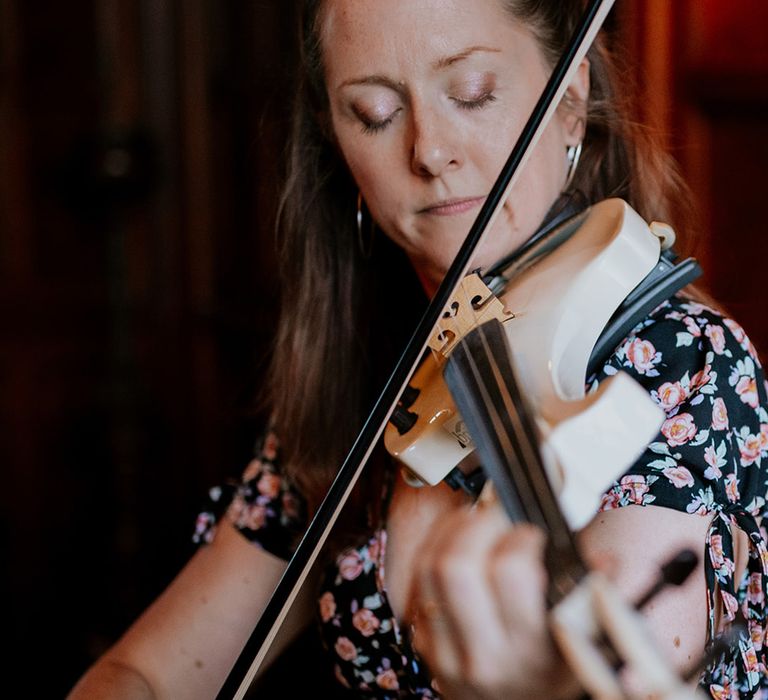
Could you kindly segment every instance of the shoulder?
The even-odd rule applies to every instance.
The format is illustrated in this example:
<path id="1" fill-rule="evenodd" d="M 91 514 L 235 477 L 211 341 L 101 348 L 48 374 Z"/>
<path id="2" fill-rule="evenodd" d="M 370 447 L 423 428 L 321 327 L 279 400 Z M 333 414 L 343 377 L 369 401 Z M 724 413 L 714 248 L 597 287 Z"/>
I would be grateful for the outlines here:
<path id="1" fill-rule="evenodd" d="M 643 385 L 664 390 L 654 397 L 665 410 L 674 408 L 675 403 L 696 394 L 712 394 L 720 390 L 720 385 L 733 387 L 740 401 L 755 409 L 765 398 L 765 389 L 761 363 L 755 348 L 743 328 L 736 322 L 716 310 L 697 302 L 675 297 L 662 305 L 636 327 L 630 335 L 617 349 L 600 372 L 604 377 L 620 370 L 626 371 Z M 751 382 L 739 380 L 744 377 L 751 378 Z"/>
<path id="2" fill-rule="evenodd" d="M 618 371 L 626 372 L 642 385 L 666 414 L 660 432 L 608 497 L 603 507 L 631 504 L 669 506 L 692 513 L 706 514 L 730 504 L 741 506 L 757 514 L 763 510 L 766 501 L 765 484 L 768 467 L 768 420 L 766 387 L 760 360 L 749 338 L 740 325 L 717 310 L 686 299 L 674 298 L 652 312 L 619 347 L 594 379 L 593 386 Z"/>

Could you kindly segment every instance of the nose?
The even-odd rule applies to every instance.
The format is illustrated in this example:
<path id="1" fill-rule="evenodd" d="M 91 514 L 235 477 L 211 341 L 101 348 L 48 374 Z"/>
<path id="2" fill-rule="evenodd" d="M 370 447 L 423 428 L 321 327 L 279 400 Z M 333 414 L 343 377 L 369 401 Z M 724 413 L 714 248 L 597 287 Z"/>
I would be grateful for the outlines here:
<path id="1" fill-rule="evenodd" d="M 411 167 L 414 173 L 421 177 L 438 177 L 448 170 L 457 168 L 460 164 L 459 149 L 456 140 L 458 135 L 451 130 L 448 124 L 443 124 L 438 116 L 433 114 L 414 116 Z"/>

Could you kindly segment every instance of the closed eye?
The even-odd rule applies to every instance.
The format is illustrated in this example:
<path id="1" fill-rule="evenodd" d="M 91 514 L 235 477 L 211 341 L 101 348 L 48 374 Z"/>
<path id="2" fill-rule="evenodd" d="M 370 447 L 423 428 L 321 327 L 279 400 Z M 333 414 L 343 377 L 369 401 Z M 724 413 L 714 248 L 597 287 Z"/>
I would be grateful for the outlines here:
<path id="1" fill-rule="evenodd" d="M 382 131 L 387 128 L 392 121 L 392 116 L 384 120 L 375 122 L 362 122 L 362 129 L 363 133 L 368 134 L 374 134 Z"/>
<path id="2" fill-rule="evenodd" d="M 355 109 L 355 113 L 361 124 L 362 132 L 366 134 L 374 134 L 382 131 L 389 126 L 401 109 L 397 109 L 386 118 L 378 120 L 373 119 L 361 112 Z"/>
<path id="3" fill-rule="evenodd" d="M 471 110 L 479 109 L 493 102 L 497 99 L 493 93 L 489 92 L 475 99 L 465 99 L 456 97 L 452 97 L 451 100 L 462 109 Z"/>

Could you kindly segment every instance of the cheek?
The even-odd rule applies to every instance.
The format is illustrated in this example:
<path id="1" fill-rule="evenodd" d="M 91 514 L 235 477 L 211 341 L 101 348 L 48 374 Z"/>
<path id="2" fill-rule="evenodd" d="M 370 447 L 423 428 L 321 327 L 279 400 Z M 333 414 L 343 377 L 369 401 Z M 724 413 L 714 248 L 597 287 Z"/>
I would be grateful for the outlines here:
<path id="1" fill-rule="evenodd" d="M 529 160 L 525 165 L 520 177 L 518 190 L 524 201 L 546 210 L 552 205 L 561 192 L 565 181 L 567 168 L 566 153 L 566 148 L 559 136 L 559 132 L 555 129 L 548 129 L 536 147 Z"/>
<path id="2" fill-rule="evenodd" d="M 362 195 L 367 209 L 386 234 L 392 231 L 400 217 L 400 206 L 405 200 L 404 193 L 398 190 L 398 185 L 402 185 L 403 179 L 394 175 L 395 167 L 388 159 L 389 154 L 385 151 L 379 152 L 374 149 L 350 148 L 343 152 L 346 164 L 354 181 Z"/>
<path id="3" fill-rule="evenodd" d="M 516 187 L 512 194 L 514 199 L 515 192 L 525 190 L 527 195 L 544 196 L 554 191 L 556 194 L 564 181 L 565 145 L 560 148 L 562 138 L 560 125 L 552 121 L 518 174 Z M 521 127 L 528 115 L 511 112 L 504 123 L 486 131 L 474 135 L 474 141 L 469 142 L 468 151 L 471 155 L 470 161 L 482 179 L 488 191 L 500 174 L 516 143 L 521 131 Z"/>
<path id="4" fill-rule="evenodd" d="M 348 124 L 340 124 L 335 117 L 332 123 L 341 155 L 354 181 L 368 203 L 372 205 L 374 201 L 379 198 L 377 192 L 382 189 L 382 172 L 386 172 L 392 167 L 388 160 L 389 154 L 386 149 L 379 148 L 374 140 L 361 133 L 359 128 L 353 127 Z"/>
<path id="5" fill-rule="evenodd" d="M 467 149 L 469 163 L 475 168 L 485 181 L 487 191 L 495 183 L 512 151 L 518 136 L 515 124 L 505 124 L 498 128 L 490 129 L 473 135 L 473 139 L 467 141 Z"/>
<path id="6" fill-rule="evenodd" d="M 550 129 L 545 133 L 521 171 L 518 179 L 505 205 L 507 233 L 510 237 L 508 244 L 510 250 L 526 241 L 541 224 L 545 216 L 560 194 L 565 180 L 566 165 L 565 146 L 560 143 L 557 132 Z"/>
<path id="7" fill-rule="evenodd" d="M 386 178 L 387 170 L 365 170 L 353 175 L 365 202 L 365 206 L 379 227 L 383 229 L 385 233 L 389 234 L 397 228 L 397 223 L 401 217 L 398 203 L 402 201 L 403 197 L 398 195 L 392 177 Z"/>

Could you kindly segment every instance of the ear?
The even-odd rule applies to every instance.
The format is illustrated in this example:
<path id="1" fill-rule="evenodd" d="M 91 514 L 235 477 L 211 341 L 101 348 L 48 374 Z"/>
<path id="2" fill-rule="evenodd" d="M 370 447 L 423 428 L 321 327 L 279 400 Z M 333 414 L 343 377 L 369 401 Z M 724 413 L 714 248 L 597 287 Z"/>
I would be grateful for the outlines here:
<path id="1" fill-rule="evenodd" d="M 566 142 L 568 146 L 575 146 L 584 139 L 586 126 L 587 110 L 590 88 L 590 61 L 585 57 L 581 61 L 574 76 L 566 90 L 565 96 L 560 107 Z"/>

